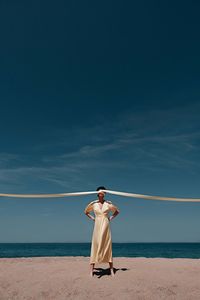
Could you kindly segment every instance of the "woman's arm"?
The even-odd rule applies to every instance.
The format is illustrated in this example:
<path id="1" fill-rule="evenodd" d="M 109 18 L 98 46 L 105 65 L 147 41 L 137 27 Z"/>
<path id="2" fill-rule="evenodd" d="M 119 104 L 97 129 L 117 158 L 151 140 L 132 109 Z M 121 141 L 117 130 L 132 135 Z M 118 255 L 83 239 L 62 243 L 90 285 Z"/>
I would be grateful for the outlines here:
<path id="1" fill-rule="evenodd" d="M 94 221 L 96 219 L 89 213 L 93 211 L 93 205 L 94 201 L 93 201 L 89 203 L 86 207 L 84 211 L 84 212 L 88 217 Z"/>
<path id="2" fill-rule="evenodd" d="M 95 219 L 91 214 L 87 213 L 85 213 L 88 217 L 94 221 Z"/>
<path id="3" fill-rule="evenodd" d="M 119 214 L 119 211 L 117 210 L 109 217 L 109 221 L 110 221 L 114 218 Z"/>

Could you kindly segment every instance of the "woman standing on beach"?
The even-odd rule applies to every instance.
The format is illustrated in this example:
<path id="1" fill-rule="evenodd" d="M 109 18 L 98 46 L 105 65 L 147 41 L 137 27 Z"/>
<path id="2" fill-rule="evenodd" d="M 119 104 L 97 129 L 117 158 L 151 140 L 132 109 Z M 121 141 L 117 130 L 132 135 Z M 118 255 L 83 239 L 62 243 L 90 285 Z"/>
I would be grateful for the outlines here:
<path id="1" fill-rule="evenodd" d="M 90 257 L 90 265 L 91 267 L 90 272 L 90 276 L 93 276 L 93 272 L 95 263 L 109 263 L 110 270 L 113 277 L 114 275 L 113 265 L 112 250 L 112 244 L 110 227 L 109 223 L 113 218 L 119 214 L 119 210 L 116 206 L 111 203 L 113 202 L 104 200 L 105 192 L 101 191 L 98 194 L 98 200 L 93 201 L 88 204 L 84 211 L 87 216 L 95 222 L 92 238 L 91 252 Z M 97 188 L 97 191 L 102 190 L 107 190 L 102 186 Z M 95 217 L 88 213 L 94 210 Z M 110 210 L 114 213 L 110 216 L 108 215 Z"/>

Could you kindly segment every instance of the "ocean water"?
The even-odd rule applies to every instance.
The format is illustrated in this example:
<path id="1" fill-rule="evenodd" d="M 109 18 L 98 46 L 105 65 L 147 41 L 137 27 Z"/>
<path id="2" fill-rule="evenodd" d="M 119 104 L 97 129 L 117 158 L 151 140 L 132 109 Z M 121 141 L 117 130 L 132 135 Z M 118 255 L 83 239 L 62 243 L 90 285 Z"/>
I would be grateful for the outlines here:
<path id="1" fill-rule="evenodd" d="M 113 243 L 112 246 L 113 253 L 113 257 L 153 257 L 176 258 L 191 258 L 195 259 L 200 258 L 200 243 Z M 0 257 L 3 258 L 28 257 L 40 257 L 47 256 L 45 257 L 58 256 L 90 256 L 90 252 L 91 244 L 89 243 L 0 243 Z"/>

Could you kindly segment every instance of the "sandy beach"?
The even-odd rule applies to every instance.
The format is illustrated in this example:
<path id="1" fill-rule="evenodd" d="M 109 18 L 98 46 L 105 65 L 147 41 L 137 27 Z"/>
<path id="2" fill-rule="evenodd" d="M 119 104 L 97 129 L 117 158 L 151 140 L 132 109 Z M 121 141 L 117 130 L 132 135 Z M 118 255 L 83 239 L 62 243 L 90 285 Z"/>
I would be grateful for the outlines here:
<path id="1" fill-rule="evenodd" d="M 105 297 L 108 299 L 146 299 L 159 300 L 163 299 L 200 300 L 200 259 L 187 259 L 149 258 L 127 258 L 123 257 L 114 259 L 115 276 L 111 278 L 107 264 L 97 264 L 93 278 L 89 276 L 89 257 L 36 257 L 32 258 L 0 258 L 0 300 L 13 299 L 55 299 L 101 299 Z"/>

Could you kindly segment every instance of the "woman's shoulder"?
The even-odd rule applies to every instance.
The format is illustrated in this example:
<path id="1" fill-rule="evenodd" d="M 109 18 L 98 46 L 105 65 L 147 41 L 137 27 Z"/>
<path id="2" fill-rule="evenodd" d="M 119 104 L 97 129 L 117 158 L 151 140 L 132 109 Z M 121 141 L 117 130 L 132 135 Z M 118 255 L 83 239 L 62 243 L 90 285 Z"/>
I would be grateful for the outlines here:
<path id="1" fill-rule="evenodd" d="M 98 202 L 98 200 L 94 200 L 89 203 L 90 205 L 91 203 L 91 205 Z"/>
<path id="2" fill-rule="evenodd" d="M 91 205 L 99 202 L 98 198 L 97 200 L 92 200 L 94 201 L 89 202 L 89 205 Z M 109 204 L 113 204 L 112 201 L 108 200 L 105 200 L 105 202 Z"/>
<path id="3" fill-rule="evenodd" d="M 108 200 L 105 201 L 109 204 L 112 204 L 112 201 Z"/>

